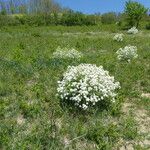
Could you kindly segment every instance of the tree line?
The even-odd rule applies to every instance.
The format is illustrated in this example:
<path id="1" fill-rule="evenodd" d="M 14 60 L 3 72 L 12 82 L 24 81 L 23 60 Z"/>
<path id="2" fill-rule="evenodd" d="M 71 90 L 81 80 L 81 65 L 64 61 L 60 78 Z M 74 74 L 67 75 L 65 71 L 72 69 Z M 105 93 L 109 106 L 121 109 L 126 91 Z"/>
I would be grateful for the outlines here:
<path id="1" fill-rule="evenodd" d="M 69 26 L 74 25 L 96 25 L 101 23 L 104 24 L 110 24 L 115 23 L 119 25 L 120 26 L 125 23 L 126 26 L 129 27 L 135 26 L 138 27 L 142 19 L 147 22 L 150 22 L 150 17 L 148 14 L 148 9 L 144 7 L 145 6 L 137 2 L 133 1 L 130 0 L 126 2 L 125 9 L 123 13 L 108 12 L 108 13 L 101 14 L 99 13 L 91 15 L 84 14 L 80 12 L 76 12 L 70 9 L 66 8 L 62 8 L 60 4 L 53 0 L 5 0 L 0 0 L 0 26 L 11 25 L 21 25 L 19 24 L 35 25 L 39 26 L 42 25 L 65 25 Z M 150 28 L 150 23 L 148 23 L 147 27 Z"/>
<path id="2" fill-rule="evenodd" d="M 46 13 L 46 14 L 54 12 L 60 12 L 62 9 L 60 5 L 53 0 L 7 0 L 3 1 L 5 0 L 0 0 L 0 6 L 1 14 L 5 15 L 6 14 L 34 14 L 32 13 L 37 14 Z"/>

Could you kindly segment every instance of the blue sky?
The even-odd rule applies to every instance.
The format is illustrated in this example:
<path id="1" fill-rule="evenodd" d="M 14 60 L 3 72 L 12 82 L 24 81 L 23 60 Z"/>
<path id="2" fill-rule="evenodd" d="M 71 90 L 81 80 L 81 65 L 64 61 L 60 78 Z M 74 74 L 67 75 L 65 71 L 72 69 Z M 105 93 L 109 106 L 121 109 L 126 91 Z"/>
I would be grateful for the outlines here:
<path id="1" fill-rule="evenodd" d="M 113 11 L 118 12 L 122 12 L 124 8 L 124 3 L 125 5 L 126 0 L 55 0 L 58 2 L 63 6 L 66 7 L 71 8 L 71 9 L 85 13 L 91 14 L 100 12 L 101 13 Z M 134 0 L 143 4 L 148 8 L 150 8 L 150 0 Z"/>

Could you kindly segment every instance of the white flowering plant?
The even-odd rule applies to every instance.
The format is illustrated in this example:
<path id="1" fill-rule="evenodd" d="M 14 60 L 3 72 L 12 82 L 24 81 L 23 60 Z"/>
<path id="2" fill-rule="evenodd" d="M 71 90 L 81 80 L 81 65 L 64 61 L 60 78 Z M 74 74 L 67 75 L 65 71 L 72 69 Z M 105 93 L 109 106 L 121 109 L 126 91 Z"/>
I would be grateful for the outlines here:
<path id="1" fill-rule="evenodd" d="M 82 57 L 82 53 L 77 51 L 78 50 L 76 50 L 72 48 L 70 49 L 65 47 L 65 48 L 58 47 L 54 53 L 53 54 L 53 58 L 66 59 L 80 59 Z"/>
<path id="2" fill-rule="evenodd" d="M 57 87 L 58 96 L 62 101 L 63 102 L 74 104 L 72 105 L 75 106 L 84 110 L 88 109 L 90 107 L 97 105 L 97 106 L 108 105 L 114 102 L 115 102 L 115 98 L 117 94 L 116 90 L 120 88 L 120 86 L 119 82 L 115 82 L 114 77 L 109 75 L 109 72 L 104 70 L 102 66 L 97 67 L 96 65 L 88 64 L 81 64 L 78 66 L 69 66 L 67 70 L 63 75 L 63 79 L 60 81 L 58 81 L 58 89 Z"/>
<path id="3" fill-rule="evenodd" d="M 122 34 L 117 33 L 113 38 L 114 41 L 121 42 L 123 41 L 123 36 L 125 36 L 121 33 Z"/>
<path id="4" fill-rule="evenodd" d="M 138 33 L 138 29 L 135 27 L 133 27 L 126 32 L 129 34 L 137 34 Z"/>
<path id="5" fill-rule="evenodd" d="M 133 59 L 134 59 L 138 57 L 137 51 L 137 47 L 136 46 L 132 46 L 128 45 L 130 46 L 126 46 L 123 48 L 121 48 L 116 52 L 118 56 L 117 55 L 118 60 L 122 60 L 130 62 L 132 58 Z"/>

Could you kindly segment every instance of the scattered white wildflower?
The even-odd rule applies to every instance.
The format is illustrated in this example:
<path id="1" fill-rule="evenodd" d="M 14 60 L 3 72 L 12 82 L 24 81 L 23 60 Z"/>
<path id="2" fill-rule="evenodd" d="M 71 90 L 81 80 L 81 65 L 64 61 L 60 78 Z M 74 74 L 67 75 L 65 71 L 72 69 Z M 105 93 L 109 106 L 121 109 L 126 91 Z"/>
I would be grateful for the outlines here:
<path id="1" fill-rule="evenodd" d="M 57 92 L 58 90 L 58 95 L 62 100 L 69 101 L 73 101 L 76 106 L 85 110 L 90 106 L 94 106 L 98 102 L 114 102 L 116 94 L 115 92 L 120 86 L 119 82 L 115 82 L 114 77 L 109 75 L 109 72 L 104 70 L 102 66 L 98 67 L 96 65 L 88 64 L 81 64 L 78 66 L 69 66 L 67 70 L 63 75 L 63 79 L 60 81 L 58 81 L 58 85 Z"/>
<path id="2" fill-rule="evenodd" d="M 113 38 L 113 40 L 120 42 L 123 41 L 123 34 L 119 34 L 117 33 Z"/>
<path id="3" fill-rule="evenodd" d="M 137 51 L 137 47 L 135 46 L 129 46 L 131 45 L 124 47 L 125 48 L 120 48 L 116 53 L 119 55 L 117 56 L 118 60 L 124 60 L 130 62 L 132 58 L 133 59 L 134 59 L 138 57 Z"/>
<path id="4" fill-rule="evenodd" d="M 118 21 L 114 24 L 118 25 L 119 23 L 119 21 Z"/>
<path id="5" fill-rule="evenodd" d="M 64 142 L 65 148 L 68 144 L 69 146 L 69 139 L 66 137 L 64 137 Z"/>
<path id="6" fill-rule="evenodd" d="M 127 31 L 127 33 L 132 34 L 137 34 L 138 33 L 138 29 L 135 27 L 133 27 Z"/>
<path id="7" fill-rule="evenodd" d="M 25 123 L 25 119 L 24 119 L 23 115 L 19 115 L 17 118 L 17 124 L 20 125 L 24 124 Z"/>
<path id="8" fill-rule="evenodd" d="M 58 47 L 54 53 L 53 54 L 53 58 L 58 58 L 65 59 L 69 58 L 72 59 L 76 59 L 74 58 L 78 59 L 82 57 L 82 53 L 81 53 L 74 49 L 73 48 L 71 49 Z"/>

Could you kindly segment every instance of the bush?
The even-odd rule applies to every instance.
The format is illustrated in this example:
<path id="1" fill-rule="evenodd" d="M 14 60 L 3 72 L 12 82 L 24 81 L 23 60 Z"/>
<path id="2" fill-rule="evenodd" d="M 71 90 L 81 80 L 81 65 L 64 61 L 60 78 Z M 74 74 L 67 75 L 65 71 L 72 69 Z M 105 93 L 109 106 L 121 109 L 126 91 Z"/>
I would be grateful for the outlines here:
<path id="1" fill-rule="evenodd" d="M 83 23 L 83 24 L 88 25 L 96 25 L 98 23 L 99 19 L 99 18 L 94 15 L 87 15 L 84 20 Z"/>
<path id="2" fill-rule="evenodd" d="M 17 16 L 17 18 L 21 23 L 21 24 L 25 25 L 24 24 L 26 25 L 35 26 L 48 25 L 53 23 L 51 22 L 55 22 L 52 20 L 52 16 L 51 15 L 39 14 L 38 15 L 36 14 L 34 15 L 24 15 L 23 17 L 19 18 Z"/>
<path id="3" fill-rule="evenodd" d="M 58 81 L 58 89 L 57 87 L 58 95 L 59 97 L 62 101 L 75 106 L 82 109 L 86 110 L 87 109 L 91 106 L 95 106 L 95 105 L 99 106 L 103 106 L 108 107 L 111 103 L 115 102 L 115 98 L 116 94 L 115 92 L 120 86 L 119 87 L 119 82 L 115 82 L 113 77 L 110 76 L 108 72 L 104 70 L 102 66 L 98 67 L 96 65 L 86 64 L 81 64 L 78 66 L 69 66 L 67 70 L 63 75 L 63 79 L 60 81 Z"/>
<path id="4" fill-rule="evenodd" d="M 62 15 L 61 22 L 63 25 L 71 26 L 76 25 L 81 25 L 82 24 L 82 20 L 84 20 L 84 15 L 81 15 L 83 14 L 78 12 L 76 13 L 75 13 L 72 11 L 65 13 Z"/>
<path id="5" fill-rule="evenodd" d="M 131 45 L 124 47 L 125 48 L 120 48 L 116 53 L 119 55 L 117 56 L 118 60 L 122 60 L 130 62 L 132 58 L 133 59 L 134 59 L 138 57 L 137 52 L 137 47 L 135 46 L 129 46 Z"/>
<path id="6" fill-rule="evenodd" d="M 149 30 L 150 30 L 150 23 L 149 23 L 146 25 L 146 29 Z"/>
<path id="7" fill-rule="evenodd" d="M 85 15 L 79 12 L 76 12 L 70 11 L 68 12 L 63 14 L 61 20 L 61 24 L 64 25 L 70 26 L 77 25 L 94 25 L 96 24 L 95 19 L 96 21 L 96 17 L 91 15 L 87 16 L 89 15 Z"/>
<path id="8" fill-rule="evenodd" d="M 117 17 L 116 13 L 112 12 L 108 13 L 106 13 L 102 15 L 101 20 L 102 23 L 105 24 L 111 24 L 116 22 L 117 21 Z"/>
<path id="9" fill-rule="evenodd" d="M 12 16 L 6 15 L 0 15 L 0 26 L 9 26 L 20 25 L 20 23 L 17 19 Z"/>
<path id="10" fill-rule="evenodd" d="M 51 25 L 65 25 L 69 26 L 78 25 L 95 25 L 97 21 L 99 21 L 97 16 L 93 15 L 86 15 L 78 12 L 74 12 L 70 11 L 72 12 L 67 12 L 63 14 L 58 13 L 44 14 L 34 14 L 24 15 L 20 14 L 10 15 L 0 15 L 0 26 L 13 25 L 25 25 L 34 26 Z"/>
<path id="11" fill-rule="evenodd" d="M 56 14 L 32 14 L 28 15 L 0 15 L 0 26 L 9 26 L 24 25 L 35 26 L 50 25 L 60 24 L 60 17 Z"/>

